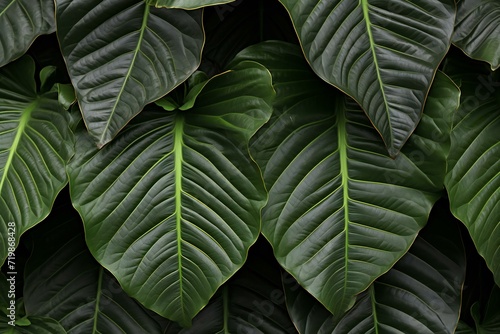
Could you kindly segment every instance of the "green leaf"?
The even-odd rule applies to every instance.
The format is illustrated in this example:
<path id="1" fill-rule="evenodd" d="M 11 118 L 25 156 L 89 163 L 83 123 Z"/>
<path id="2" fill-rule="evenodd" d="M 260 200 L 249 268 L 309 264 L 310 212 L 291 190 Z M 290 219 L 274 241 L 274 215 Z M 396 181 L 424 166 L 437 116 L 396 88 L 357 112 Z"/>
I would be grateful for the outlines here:
<path id="1" fill-rule="evenodd" d="M 249 257 L 242 269 L 223 286 L 219 290 L 206 307 L 194 318 L 192 327 L 183 329 L 173 328 L 167 330 L 165 334 L 201 334 L 252 333 L 293 334 L 297 332 L 288 314 L 286 307 L 279 266 L 274 260 L 271 250 L 267 251 L 268 245 L 264 249 L 263 244 L 258 242 L 250 251 Z"/>
<path id="2" fill-rule="evenodd" d="M 35 80 L 35 64 L 30 57 L 26 56 L 0 69 L 0 218 L 0 235 L 5 236 L 11 233 L 16 245 L 24 232 L 45 218 L 50 211 L 56 196 L 67 182 L 65 166 L 73 153 L 73 136 L 69 128 L 69 116 L 58 102 L 58 94 L 51 92 L 41 95 L 37 94 Z M 3 262 L 7 256 L 8 250 L 7 238 L 0 238 L 0 261 Z"/>
<path id="3" fill-rule="evenodd" d="M 284 276 L 287 305 L 291 316 L 301 334 L 351 333 L 417 333 L 421 334 L 454 333 L 459 317 L 462 288 L 465 278 L 465 255 L 458 227 L 455 221 L 437 213 L 416 240 L 407 254 L 400 259 L 390 271 L 376 280 L 365 293 L 360 295 L 354 307 L 343 317 L 335 318 L 316 300 L 289 277 Z"/>
<path id="4" fill-rule="evenodd" d="M 158 8 L 164 7 L 169 8 L 177 8 L 190 10 L 197 9 L 208 6 L 219 5 L 236 1 L 234 0 L 145 0 L 149 5 L 154 6 Z"/>
<path id="5" fill-rule="evenodd" d="M 474 319 L 476 328 L 477 334 L 497 334 L 500 330 L 500 287 L 495 285 L 492 290 L 490 296 L 486 305 L 480 305 L 478 302 L 474 304 L 471 309 L 471 313 Z M 472 333 L 476 333 L 474 330 Z"/>
<path id="6" fill-rule="evenodd" d="M 24 0 L 5 0 L 0 2 L 0 67 L 21 56 L 26 52 L 37 36 L 44 34 L 49 34 L 55 31 L 54 4 L 53 0 L 42 0 L 38 1 Z"/>
<path id="7" fill-rule="evenodd" d="M 463 321 L 459 321 L 459 322 L 456 329 L 455 334 L 476 334 L 475 330 L 473 329 L 464 322 Z"/>
<path id="8" fill-rule="evenodd" d="M 187 111 L 165 112 L 152 106 L 140 115 L 109 145 L 98 152 L 81 128 L 77 153 L 69 168 L 72 201 L 84 220 L 88 245 L 95 258 L 116 276 L 126 292 L 154 311 L 186 326 L 201 308 L 206 305 L 219 286 L 244 264 L 249 246 L 255 242 L 260 230 L 260 211 L 266 200 L 266 194 L 260 173 L 248 152 L 248 140 L 269 119 L 274 93 L 269 72 L 259 64 L 246 62 L 209 82 L 199 96 L 193 109 Z"/>
<path id="9" fill-rule="evenodd" d="M 340 315 L 352 307 L 356 295 L 367 288 L 375 278 L 386 272 L 408 249 L 426 222 L 433 203 L 438 199 L 443 188 L 452 112 L 457 108 L 459 89 L 444 75 L 439 73 L 427 103 L 426 112 L 419 127 L 400 155 L 395 160 L 388 157 L 380 138 L 356 103 L 340 94 L 317 78 L 309 69 L 297 47 L 285 43 L 269 42 L 246 49 L 236 58 L 236 62 L 247 59 L 259 61 L 271 71 L 277 92 L 272 119 L 257 134 L 251 145 L 252 154 L 261 168 L 269 195 L 269 200 L 263 211 L 263 233 L 273 246 L 275 255 L 280 264 L 335 315 Z"/>
<path id="10" fill-rule="evenodd" d="M 57 31 L 60 43 L 85 121 L 90 133 L 101 147 L 107 143 L 147 104 L 156 100 L 170 91 L 189 77 L 199 65 L 204 39 L 201 10 L 191 11 L 159 9 L 151 7 L 141 0 L 56 0 Z"/>
<path id="11" fill-rule="evenodd" d="M 480 255 L 485 258 L 487 266 L 493 273 L 496 283 L 500 285 L 500 159 L 500 105 L 499 92 L 500 82 L 496 81 L 490 76 L 484 76 L 473 73 L 468 75 L 456 75 L 456 81 L 461 83 L 461 105 L 456 115 L 451 137 L 451 150 L 448 163 L 450 168 L 445 181 L 449 196 L 453 214 L 465 224 Z"/>
<path id="12" fill-rule="evenodd" d="M 453 0 L 381 1 L 358 0 L 360 1 L 280 0 L 290 14 L 306 57 L 316 74 L 352 97 L 360 104 L 382 137 L 391 156 L 396 156 L 419 122 L 427 95 L 438 66 L 449 48 L 455 17 L 455 4 Z"/>
<path id="13" fill-rule="evenodd" d="M 68 333 L 137 333 L 162 334 L 166 321 L 151 311 L 145 309 L 136 301 L 128 296 L 120 287 L 114 278 L 97 263 L 86 247 L 81 221 L 71 204 L 55 207 L 54 213 L 40 227 L 29 234 L 34 241 L 32 255 L 26 264 L 24 298 L 26 310 L 30 317 L 35 316 L 49 317 L 58 320 Z"/>
<path id="14" fill-rule="evenodd" d="M 469 56 L 475 59 L 486 61 L 490 64 L 492 70 L 496 70 L 500 65 L 500 41 L 499 37 L 500 31 L 500 3 L 496 0 L 459 0 L 457 3 L 458 6 L 457 19 L 453 36 L 453 43 L 460 48 Z"/>
<path id="15" fill-rule="evenodd" d="M 0 331 L 4 334 L 65 334 L 67 333 L 61 325 L 55 320 L 50 318 L 37 317 L 33 317 L 29 319 L 31 325 L 25 326 L 12 326 L 0 320 Z"/>

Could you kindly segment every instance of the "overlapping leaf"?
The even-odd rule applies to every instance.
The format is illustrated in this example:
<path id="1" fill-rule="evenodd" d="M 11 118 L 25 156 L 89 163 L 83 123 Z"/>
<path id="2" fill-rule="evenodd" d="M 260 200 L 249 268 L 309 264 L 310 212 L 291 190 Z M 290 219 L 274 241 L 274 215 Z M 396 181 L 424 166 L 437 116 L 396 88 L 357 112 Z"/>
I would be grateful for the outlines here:
<path id="1" fill-rule="evenodd" d="M 381 1 L 362 0 L 358 1 L 336 0 L 331 1 L 319 0 L 280 0 L 290 14 L 306 57 L 314 70 L 319 76 L 354 98 L 359 103 L 381 135 L 391 156 L 395 156 L 402 147 L 419 122 L 427 95 L 437 68 L 449 48 L 455 17 L 455 4 L 453 0 Z"/>
<path id="2" fill-rule="evenodd" d="M 460 108 L 457 113 L 452 133 L 451 150 L 449 160 L 449 170 L 446 180 L 446 184 L 453 214 L 463 222 L 467 227 L 479 254 L 484 257 L 488 266 L 494 275 L 496 283 L 500 285 L 500 132 L 500 105 L 499 92 L 500 82 L 496 81 L 490 76 L 484 76 L 476 74 L 458 75 L 454 79 L 461 84 L 462 95 Z"/>
<path id="3" fill-rule="evenodd" d="M 457 325 L 460 312 L 461 294 L 465 276 L 465 256 L 459 231 L 454 221 L 438 219 L 431 220 L 430 224 L 417 239 L 406 255 L 386 274 L 376 280 L 368 290 L 359 297 L 354 308 L 341 318 L 335 318 L 315 299 L 295 283 L 289 282 L 285 286 L 287 304 L 291 316 L 301 334 L 313 334 L 340 333 L 344 334 L 371 333 L 417 333 L 421 334 L 454 333 Z"/>
<path id="4" fill-rule="evenodd" d="M 255 59 L 265 65 L 272 72 L 277 92 L 273 115 L 269 123 L 258 132 L 251 146 L 252 152 L 263 172 L 270 199 L 263 211 L 263 233 L 273 246 L 276 258 L 303 286 L 337 316 L 348 310 L 353 305 L 356 295 L 367 288 L 375 278 L 386 272 L 406 252 L 425 223 L 433 203 L 441 194 L 446 167 L 445 157 L 449 144 L 449 132 L 451 128 L 451 116 L 458 103 L 458 89 L 445 75 L 439 74 L 427 102 L 426 113 L 419 127 L 400 155 L 395 160 L 387 156 L 383 143 L 355 102 L 336 93 L 333 88 L 321 82 L 308 68 L 296 47 L 282 43 L 265 43 L 259 46 L 249 48 L 238 56 L 236 60 Z"/>
<path id="5" fill-rule="evenodd" d="M 281 281 L 279 266 L 272 256 L 272 252 L 263 251 L 262 244 L 257 243 L 250 251 L 249 257 L 243 268 L 222 287 L 207 306 L 194 318 L 192 327 L 183 329 L 171 327 L 164 334 L 214 334 L 237 333 L 262 333 L 285 334 L 296 334 L 297 332 L 288 314 L 286 307 L 284 294 Z M 265 250 L 270 246 L 266 245 Z"/>
<path id="6" fill-rule="evenodd" d="M 55 31 L 54 4 L 53 0 L 42 0 L 38 1 L 22 0 L 5 0 L 0 3 L 0 67 L 17 58 L 23 55 L 38 35 L 51 33 Z"/>
<path id="7" fill-rule="evenodd" d="M 197 9 L 208 6 L 226 4 L 236 0 L 146 0 L 149 4 L 158 8 L 164 7 L 167 8 L 176 8 L 192 10 L 193 9 Z"/>
<path id="8" fill-rule="evenodd" d="M 98 152 L 82 128 L 79 134 L 79 144 L 75 158 L 69 168 L 72 201 L 84 220 L 88 246 L 97 260 L 116 276 L 126 292 L 147 307 L 168 318 L 188 325 L 195 314 L 206 304 L 217 288 L 244 264 L 249 246 L 255 242 L 260 229 L 260 211 L 267 197 L 260 173 L 248 152 L 248 139 L 269 119 L 271 112 L 271 101 L 274 95 L 269 72 L 259 64 L 246 62 L 226 73 L 212 79 L 197 97 L 194 107 L 190 110 L 169 112 L 150 107 L 140 115 L 109 145 Z"/>
<path id="9" fill-rule="evenodd" d="M 0 320 L 0 331 L 4 334 L 65 334 L 67 333 L 61 325 L 55 320 L 50 318 L 37 317 L 33 317 L 28 319 L 26 324 L 22 326 L 18 325 L 12 326 Z"/>
<path id="10" fill-rule="evenodd" d="M 59 103 L 57 93 L 51 92 L 39 95 L 36 90 L 35 77 L 35 64 L 30 57 L 26 56 L 0 69 L 0 235 L 5 236 L 11 231 L 17 245 L 22 233 L 39 222 L 47 216 L 57 194 L 67 182 L 65 167 L 73 152 L 73 136 L 68 127 L 69 116 Z M 0 242 L 0 263 L 7 257 L 8 238 L 1 237 Z M 15 225 L 14 230 L 7 230 L 12 221 Z"/>
<path id="11" fill-rule="evenodd" d="M 466 54 L 475 59 L 482 60 L 488 62 L 493 70 L 497 69 L 500 65 L 500 3 L 495 0 L 462 0 L 457 2 L 458 7 L 457 18 L 453 39 L 453 43 L 462 49 Z"/>
<path id="12" fill-rule="evenodd" d="M 204 41 L 201 10 L 187 12 L 182 10 L 160 9 L 148 6 L 144 0 L 56 0 L 57 32 L 72 82 L 75 87 L 84 118 L 90 133 L 101 147 L 109 142 L 128 121 L 140 112 L 145 105 L 161 97 L 188 78 L 197 68 L 200 62 L 201 52 Z"/>
<path id="13" fill-rule="evenodd" d="M 31 234 L 34 241 L 33 253 L 26 266 L 24 297 L 26 311 L 29 316 L 49 317 L 59 321 L 68 333 L 134 333 L 163 334 L 163 329 L 168 322 L 152 312 L 143 308 L 138 302 L 128 296 L 120 287 L 114 278 L 95 261 L 86 246 L 80 218 L 71 206 L 59 206 L 43 225 L 44 228 Z"/>

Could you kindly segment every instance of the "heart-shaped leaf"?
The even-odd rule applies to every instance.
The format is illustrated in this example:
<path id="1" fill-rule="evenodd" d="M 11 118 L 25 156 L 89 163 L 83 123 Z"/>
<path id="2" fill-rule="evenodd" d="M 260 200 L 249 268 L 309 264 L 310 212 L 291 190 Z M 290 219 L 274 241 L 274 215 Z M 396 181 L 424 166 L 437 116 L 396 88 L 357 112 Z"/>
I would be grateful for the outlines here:
<path id="1" fill-rule="evenodd" d="M 356 1 L 334 0 L 330 1 L 316 0 L 280 0 L 290 14 L 306 57 L 314 70 L 321 78 L 337 87 L 352 97 L 359 103 L 381 135 L 391 156 L 395 157 L 419 122 L 427 95 L 438 66 L 449 48 L 455 19 L 455 4 L 453 0 L 381 1 L 362 0 Z"/>
<path id="2" fill-rule="evenodd" d="M 457 19 L 453 36 L 453 43 L 463 50 L 466 54 L 475 59 L 486 61 L 491 65 L 492 71 L 500 67 L 500 38 L 498 38 L 500 31 L 500 3 L 496 0 L 459 0 L 457 3 L 458 8 Z"/>
<path id="3" fill-rule="evenodd" d="M 496 283 L 500 285 L 500 137 L 500 82 L 494 80 L 493 76 L 485 76 L 475 73 L 470 74 L 458 75 L 453 79 L 461 83 L 462 96 L 460 108 L 456 114 L 455 124 L 452 133 L 451 149 L 449 159 L 449 171 L 446 178 L 446 185 L 453 214 L 465 224 L 480 255 L 484 257 L 488 266 L 493 273 Z"/>
<path id="4" fill-rule="evenodd" d="M 202 25 L 202 12 L 155 8 L 147 5 L 144 0 L 56 0 L 57 33 L 72 82 L 75 88 L 84 119 L 90 133 L 96 139 L 99 147 L 110 141 L 127 122 L 140 112 L 145 105 L 163 96 L 189 77 L 199 66 L 204 37 Z"/>
<path id="5" fill-rule="evenodd" d="M 38 1 L 22 0 L 8 0 L 0 2 L 0 67 L 21 56 L 26 52 L 36 37 L 42 34 L 48 34 L 55 31 L 54 4 L 54 0 L 42 0 Z"/>
<path id="6" fill-rule="evenodd" d="M 190 110 L 169 112 L 150 107 L 140 115 L 109 145 L 98 152 L 82 128 L 79 134 L 77 152 L 69 168 L 72 201 L 85 222 L 87 243 L 95 258 L 117 278 L 126 292 L 149 308 L 170 319 L 187 325 L 221 285 L 244 264 L 249 246 L 255 242 L 260 230 L 260 211 L 266 200 L 266 194 L 260 172 L 248 153 L 248 140 L 270 117 L 274 93 L 269 72 L 258 63 L 246 62 L 211 80 L 197 97 L 194 107 Z"/>
<path id="7" fill-rule="evenodd" d="M 436 84 L 430 94 L 421 124 L 400 155 L 395 160 L 388 157 L 380 138 L 356 103 L 322 82 L 310 71 L 297 47 L 285 43 L 271 42 L 246 49 L 235 60 L 255 59 L 271 70 L 277 91 L 272 119 L 257 134 L 251 146 L 252 153 L 262 170 L 270 199 L 263 211 L 263 233 L 273 246 L 276 257 L 281 265 L 333 313 L 339 317 L 353 305 L 356 295 L 367 288 L 375 278 L 388 271 L 397 260 L 406 253 L 419 231 L 425 224 L 433 204 L 440 196 L 443 186 L 452 114 L 458 104 L 459 91 L 450 79 L 440 73 L 436 78 Z"/>
<path id="8" fill-rule="evenodd" d="M 58 95 L 55 91 L 39 95 L 36 90 L 35 76 L 35 64 L 30 57 L 26 56 L 0 69 L 0 219 L 0 235 L 14 238 L 15 242 L 2 237 L 0 241 L 0 260 L 2 264 L 14 243 L 17 244 L 22 234 L 47 216 L 58 193 L 67 182 L 65 167 L 73 152 L 73 136 L 69 128 L 69 115 L 58 101 Z"/>
<path id="9" fill-rule="evenodd" d="M 429 224 L 421 233 L 406 255 L 386 274 L 377 279 L 370 287 L 367 292 L 360 295 L 353 309 L 341 318 L 334 317 L 313 297 L 286 276 L 285 287 L 287 305 L 291 316 L 301 334 L 315 334 L 338 333 L 348 334 L 367 333 L 417 333 L 421 334 L 454 333 L 459 317 L 462 288 L 465 277 L 465 255 L 458 227 L 455 221 L 441 212 L 433 212 Z"/>

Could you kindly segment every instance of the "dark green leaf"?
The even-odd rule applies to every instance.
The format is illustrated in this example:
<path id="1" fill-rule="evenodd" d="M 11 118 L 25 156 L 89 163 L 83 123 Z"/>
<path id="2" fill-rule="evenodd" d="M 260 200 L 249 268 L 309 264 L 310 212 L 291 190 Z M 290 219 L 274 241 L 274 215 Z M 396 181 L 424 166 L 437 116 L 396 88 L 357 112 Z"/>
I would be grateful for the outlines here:
<path id="1" fill-rule="evenodd" d="M 0 235 L 7 236 L 9 231 L 17 244 L 22 234 L 47 216 L 57 194 L 67 182 L 65 167 L 73 152 L 73 136 L 69 128 L 69 116 L 59 103 L 57 93 L 50 92 L 42 95 L 37 94 L 35 80 L 35 65 L 30 57 L 26 56 L 0 69 Z M 7 256 L 9 239 L 1 237 L 0 242 L 0 261 L 3 262 Z"/>
<path id="2" fill-rule="evenodd" d="M 159 8 L 161 7 L 172 8 L 189 9 L 189 10 L 202 8 L 203 7 L 215 5 L 219 5 L 236 1 L 234 0 L 146 0 L 149 5 L 154 6 Z"/>
<path id="3" fill-rule="evenodd" d="M 263 233 L 273 246 L 276 258 L 304 287 L 336 315 L 342 314 L 352 306 L 356 295 L 367 288 L 375 278 L 388 271 L 397 260 L 406 253 L 419 231 L 425 224 L 433 204 L 440 196 L 443 187 L 452 115 L 458 104 L 459 91 L 449 78 L 439 72 L 436 78 L 436 84 L 430 94 L 421 124 L 400 155 L 395 160 L 388 157 L 380 138 L 356 103 L 340 94 L 317 78 L 309 69 L 297 46 L 276 42 L 270 42 L 246 49 L 235 60 L 253 59 L 260 62 L 271 70 L 277 92 L 273 115 L 269 123 L 258 132 L 251 146 L 252 153 L 262 170 L 270 199 L 263 211 Z"/>
<path id="4" fill-rule="evenodd" d="M 0 4 L 0 67 L 21 56 L 26 52 L 36 37 L 42 34 L 47 34 L 55 32 L 54 1 L 50 0 L 41 0 L 37 1 L 27 0 L 2 0 Z"/>
<path id="5" fill-rule="evenodd" d="M 500 3 L 496 0 L 459 0 L 457 3 L 458 7 L 457 18 L 453 39 L 453 43 L 462 49 L 466 54 L 475 59 L 486 61 L 491 65 L 492 70 L 497 69 L 500 65 Z"/>
<path id="6" fill-rule="evenodd" d="M 405 256 L 386 274 L 377 279 L 367 291 L 360 295 L 353 309 L 342 317 L 334 317 L 317 301 L 289 277 L 284 276 L 287 301 L 290 314 L 301 334 L 313 334 L 340 333 L 344 334 L 371 333 L 416 333 L 423 334 L 454 333 L 460 312 L 461 293 L 465 277 L 465 256 L 459 231 L 454 221 L 444 216 L 436 214 L 431 220 Z"/>
<path id="7" fill-rule="evenodd" d="M 56 0 L 57 32 L 71 79 L 75 88 L 85 121 L 90 133 L 96 139 L 99 147 L 110 141 L 127 122 L 141 111 L 144 106 L 166 94 L 189 77 L 199 66 L 204 39 L 201 10 L 191 11 L 160 9 L 149 6 L 142 0 Z"/>
<path id="8" fill-rule="evenodd" d="M 151 107 L 140 115 L 109 145 L 98 152 L 82 128 L 79 134 L 79 143 L 76 156 L 69 169 L 72 199 L 75 206 L 82 216 L 86 227 L 86 239 L 90 249 L 97 260 L 117 277 L 126 292 L 157 313 L 186 325 L 208 302 L 219 286 L 244 264 L 249 246 L 255 242 L 260 230 L 260 211 L 266 200 L 266 194 L 260 173 L 248 152 L 248 140 L 269 119 L 274 93 L 269 72 L 258 63 L 246 62 L 209 82 L 198 96 L 193 110 L 169 112 Z"/>
<path id="9" fill-rule="evenodd" d="M 290 14 L 306 57 L 314 70 L 321 78 L 337 87 L 352 97 L 359 103 L 381 135 L 391 156 L 396 156 L 420 120 L 425 101 L 438 66 L 449 48 L 455 17 L 455 4 L 453 0 L 379 1 L 359 0 L 361 1 L 280 0 Z"/>
<path id="10" fill-rule="evenodd" d="M 449 158 L 449 171 L 446 178 L 446 184 L 453 214 L 464 223 L 468 230 L 480 255 L 484 257 L 488 266 L 494 275 L 496 283 L 500 285 L 500 132 L 500 82 L 496 81 L 490 76 L 484 76 L 476 74 L 457 75 L 455 80 L 461 83 L 461 105 L 456 115 L 451 138 L 451 150 Z"/>

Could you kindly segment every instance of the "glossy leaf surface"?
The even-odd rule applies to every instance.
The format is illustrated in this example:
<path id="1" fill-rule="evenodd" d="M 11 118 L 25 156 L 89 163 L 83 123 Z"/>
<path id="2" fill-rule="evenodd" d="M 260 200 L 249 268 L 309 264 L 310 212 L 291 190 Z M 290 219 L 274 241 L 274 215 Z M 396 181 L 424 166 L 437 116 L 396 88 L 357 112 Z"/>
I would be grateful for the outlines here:
<path id="1" fill-rule="evenodd" d="M 56 0 L 57 32 L 70 77 L 75 88 L 84 119 L 90 133 L 100 147 L 108 142 L 147 104 L 163 96 L 189 77 L 199 66 L 204 37 L 202 25 L 202 12 L 155 8 L 147 5 L 144 0 Z"/>
<path id="2" fill-rule="evenodd" d="M 55 31 L 54 2 L 51 0 L 32 1 L 28 0 L 1 0 L 0 5 L 0 67 L 21 56 L 26 52 L 36 37 L 42 34 L 48 34 Z"/>
<path id="3" fill-rule="evenodd" d="M 208 6 L 226 4 L 236 0 L 146 0 L 149 4 L 158 8 L 164 7 L 167 8 L 175 8 L 186 9 L 190 10 L 197 9 Z"/>
<path id="4" fill-rule="evenodd" d="M 333 333 L 337 334 L 374 333 L 418 333 L 427 334 L 446 333 L 453 334 L 457 325 L 460 312 L 461 295 L 465 277 L 465 255 L 459 231 L 454 221 L 436 215 L 418 237 L 406 255 L 387 273 L 376 280 L 368 290 L 360 295 L 354 308 L 341 318 L 334 318 L 324 307 L 305 291 L 291 281 L 285 284 L 286 299 L 290 314 L 301 334 L 320 334 Z"/>
<path id="5" fill-rule="evenodd" d="M 221 285 L 244 264 L 249 246 L 255 242 L 260 230 L 260 211 L 266 200 L 266 195 L 260 172 L 248 153 L 248 140 L 269 119 L 274 92 L 269 72 L 260 65 L 252 62 L 246 62 L 209 81 L 197 98 L 194 106 L 191 110 L 168 112 L 151 106 L 129 125 L 113 143 L 99 151 L 92 144 L 84 129 L 80 128 L 78 152 L 69 169 L 72 200 L 85 222 L 87 244 L 98 261 L 116 276 L 126 292 L 149 308 L 170 319 L 187 325 Z"/>
<path id="6" fill-rule="evenodd" d="M 475 59 L 482 60 L 488 62 L 493 70 L 497 69 L 500 65 L 500 40 L 498 36 L 500 33 L 500 3 L 495 0 L 462 0 L 457 2 L 458 7 L 457 20 L 453 37 L 453 43 L 463 50 L 466 54 Z"/>
<path id="7" fill-rule="evenodd" d="M 280 0 L 290 14 L 306 57 L 311 66 L 319 76 L 354 98 L 362 107 L 382 137 L 391 156 L 396 156 L 420 120 L 427 95 L 438 66 L 449 48 L 455 17 L 455 5 L 453 0 L 383 1 L 362 0 L 358 1 L 336 0 L 331 1 L 319 0 Z"/>
<path id="8" fill-rule="evenodd" d="M 453 77 L 456 81 L 461 83 L 462 96 L 460 109 L 456 113 L 455 122 L 452 133 L 451 150 L 449 160 L 449 171 L 446 178 L 446 184 L 453 214 L 465 224 L 473 240 L 479 254 L 485 258 L 486 263 L 494 275 L 496 283 L 500 285 L 500 132 L 500 113 L 499 102 L 500 82 L 494 80 L 492 76 L 484 76 L 476 74 L 466 74 Z"/>
<path id="9" fill-rule="evenodd" d="M 269 194 L 269 200 L 263 211 L 263 233 L 273 246 L 275 255 L 280 264 L 335 315 L 341 315 L 353 305 L 356 295 L 367 288 L 375 278 L 386 272 L 409 248 L 419 231 L 426 223 L 431 207 L 442 191 L 446 165 L 445 157 L 448 149 L 452 113 L 458 104 L 458 89 L 444 74 L 436 76 L 437 83 L 429 98 L 425 115 L 419 128 L 396 160 L 388 157 L 382 142 L 357 104 L 323 83 L 310 71 L 297 48 L 290 44 L 270 42 L 243 51 L 236 60 L 253 59 L 270 68 L 277 92 L 273 115 L 269 123 L 258 132 L 251 146 L 252 153 L 262 170 Z"/>
<path id="10" fill-rule="evenodd" d="M 65 167 L 73 152 L 73 136 L 69 128 L 69 116 L 58 101 L 58 95 L 55 91 L 42 94 L 36 92 L 35 65 L 30 57 L 26 56 L 0 69 L 0 235 L 7 236 L 10 231 L 14 237 L 16 245 L 23 233 L 46 217 L 50 211 L 56 196 L 67 182 Z M 0 238 L 0 263 L 7 258 L 8 238 Z"/>

